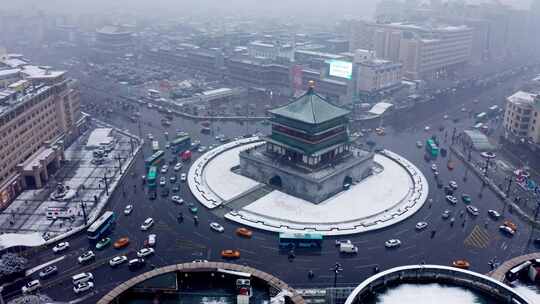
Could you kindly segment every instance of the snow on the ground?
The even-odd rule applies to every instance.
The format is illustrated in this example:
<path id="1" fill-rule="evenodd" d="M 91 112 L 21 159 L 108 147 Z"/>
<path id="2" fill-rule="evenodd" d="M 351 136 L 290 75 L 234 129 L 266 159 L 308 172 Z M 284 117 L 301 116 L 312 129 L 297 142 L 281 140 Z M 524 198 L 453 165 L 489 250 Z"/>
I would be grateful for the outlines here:
<path id="1" fill-rule="evenodd" d="M 281 219 L 287 222 L 302 223 L 338 223 L 367 218 L 386 211 L 399 204 L 402 200 L 407 199 L 413 186 L 412 180 L 406 171 L 394 161 L 380 155 L 376 155 L 374 160 L 384 168 L 383 172 L 369 177 L 358 184 L 319 204 L 314 204 L 308 201 L 275 190 L 251 204 L 243 208 L 246 211 L 276 219 Z"/>
<path id="2" fill-rule="evenodd" d="M 240 164 L 239 152 L 261 143 L 254 143 L 256 144 L 243 145 L 226 151 L 218 155 L 207 163 L 203 172 L 206 183 L 212 192 L 213 192 L 223 200 L 228 200 L 258 185 L 257 181 L 235 173 L 231 171 L 231 168 Z"/>

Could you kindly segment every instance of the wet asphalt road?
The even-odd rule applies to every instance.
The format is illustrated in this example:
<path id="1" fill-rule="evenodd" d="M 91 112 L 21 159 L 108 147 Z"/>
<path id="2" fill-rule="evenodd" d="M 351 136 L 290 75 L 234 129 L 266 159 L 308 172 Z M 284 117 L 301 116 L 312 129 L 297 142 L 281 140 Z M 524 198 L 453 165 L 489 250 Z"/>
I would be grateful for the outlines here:
<path id="1" fill-rule="evenodd" d="M 467 193 L 472 196 L 474 205 L 480 208 L 480 215 L 476 218 L 466 214 L 462 219 L 458 214 L 466 206 L 460 201 L 455 207 L 444 200 L 443 190 L 437 188 L 430 166 L 423 158 L 424 150 L 416 148 L 415 141 L 424 140 L 435 133 L 443 140 L 445 134 L 436 130 L 440 124 L 447 129 L 470 127 L 472 122 L 465 119 L 467 115 L 460 110 L 464 103 L 467 107 L 479 107 L 485 109 L 493 103 L 502 103 L 504 96 L 511 92 L 513 85 L 509 83 L 478 93 L 479 104 L 472 104 L 473 93 L 468 92 L 467 97 L 458 95 L 445 98 L 383 123 L 388 134 L 384 136 L 369 135 L 377 144 L 400 154 L 414 163 L 424 172 L 430 183 L 430 197 L 433 201 L 407 220 L 388 228 L 353 236 L 345 237 L 360 247 L 359 254 L 352 256 L 340 255 L 334 245 L 334 238 L 326 239 L 321 251 L 297 252 L 297 256 L 291 263 L 287 258 L 287 254 L 278 250 L 276 234 L 256 230 L 252 239 L 242 239 L 233 234 L 238 225 L 216 217 L 201 206 L 199 210 L 200 225 L 194 225 L 186 206 L 179 206 L 160 196 L 154 202 L 148 199 L 141 185 L 140 175 L 144 174 L 143 156 L 151 155 L 150 148 L 146 144 L 144 153 L 140 154 L 131 170 L 136 177 L 125 176 L 122 185 L 112 195 L 107 208 L 120 215 L 112 235 L 113 240 L 127 235 L 132 240 L 127 249 L 117 250 L 110 248 L 98 252 L 95 263 L 82 267 L 76 263 L 77 256 L 91 246 L 84 234 L 70 238 L 71 248 L 66 254 L 66 258 L 56 264 L 60 270 L 60 274 L 45 281 L 43 292 L 58 300 L 72 300 L 78 297 L 71 290 L 70 275 L 84 271 L 92 271 L 96 279 L 96 289 L 82 299 L 82 303 L 95 303 L 99 297 L 117 285 L 135 275 L 150 269 L 149 265 L 145 268 L 136 272 L 129 271 L 125 265 L 112 270 L 107 264 L 108 259 L 121 253 L 133 258 L 135 250 L 141 247 L 148 233 L 157 233 L 157 255 L 148 258 L 149 264 L 160 266 L 200 259 L 222 261 L 219 252 L 223 249 L 239 249 L 243 256 L 234 262 L 252 266 L 271 273 L 295 287 L 328 286 L 333 283 L 333 274 L 328 269 L 336 262 L 340 262 L 345 270 L 338 277 L 338 285 L 355 285 L 373 273 L 373 267 L 377 265 L 381 270 L 400 265 L 423 262 L 447 265 L 456 259 L 467 259 L 472 263 L 472 270 L 484 273 L 490 270 L 488 260 L 496 258 L 499 262 L 528 251 L 527 243 L 530 237 L 530 228 L 508 211 L 505 217 L 517 223 L 519 227 L 518 233 L 512 238 L 502 235 L 497 229 L 497 223 L 487 217 L 487 209 L 502 210 L 502 202 L 487 188 L 482 188 L 480 180 L 469 171 L 467 182 L 462 181 L 465 174 L 464 166 L 457 160 L 455 169 L 450 171 L 445 167 L 447 158 L 439 158 L 436 162 L 440 170 L 440 177 L 445 183 L 454 179 L 460 186 L 456 194 Z M 149 132 L 160 140 L 161 146 L 165 143 L 163 133 L 166 129 L 171 135 L 178 129 L 189 132 L 193 137 L 202 141 L 203 145 L 217 144 L 213 137 L 217 134 L 224 134 L 231 137 L 260 131 L 265 133 L 266 127 L 260 124 L 241 124 L 234 122 L 221 122 L 211 124 L 215 135 L 202 135 L 198 122 L 175 117 L 171 127 L 163 128 L 160 124 L 161 115 L 155 111 L 142 107 L 141 134 L 145 137 Z M 118 115 L 111 115 L 107 120 L 134 133 L 139 134 L 139 126 Z M 139 225 L 149 216 L 156 220 L 155 226 L 148 232 L 140 232 Z M 33 258 L 32 263 L 41 263 L 56 257 L 50 249 Z M 384 242 L 391 238 L 398 238 L 403 242 L 400 248 L 389 250 L 384 247 Z M 447 220 L 441 219 L 441 214 L 446 208 L 456 216 L 456 224 L 452 227 Z M 221 234 L 211 231 L 207 224 L 218 220 L 225 228 L 225 233 Z M 181 196 L 188 202 L 195 202 L 186 184 L 181 184 Z M 427 230 L 416 232 L 414 226 L 418 221 L 426 221 L 430 224 Z M 131 203 L 135 206 L 133 213 L 127 217 L 122 214 L 124 206 Z M 176 215 L 181 210 L 186 217 L 183 223 L 177 223 Z M 458 123 L 442 119 L 444 115 L 461 118 Z M 313 270 L 316 276 L 310 280 L 307 275 L 308 270 Z M 423 131 L 425 125 L 431 126 L 431 132 Z M 430 237 L 430 230 L 436 230 L 435 238 Z M 121 187 L 127 190 L 124 198 Z M 167 158 L 171 158 L 171 152 L 167 151 Z M 447 147 L 448 143 L 443 142 L 441 147 Z"/>

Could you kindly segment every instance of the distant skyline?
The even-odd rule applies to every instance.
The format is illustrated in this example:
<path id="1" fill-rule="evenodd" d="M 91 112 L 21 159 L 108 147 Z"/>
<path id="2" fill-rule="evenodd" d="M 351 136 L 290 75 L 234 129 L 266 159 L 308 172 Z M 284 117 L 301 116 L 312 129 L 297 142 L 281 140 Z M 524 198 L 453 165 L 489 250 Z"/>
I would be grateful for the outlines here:
<path id="1" fill-rule="evenodd" d="M 378 0 L 272 0 L 268 1 L 260 0 L 93 0 L 89 1 L 85 0 L 3 0 L 2 8 L 33 9 L 45 10 L 49 12 L 70 13 L 78 14 L 82 13 L 119 12 L 123 11 L 127 13 L 136 12 L 151 15 L 176 15 L 180 16 L 191 15 L 256 15 L 268 17 L 285 16 L 293 15 L 324 18 L 339 19 L 344 17 L 361 18 L 372 18 Z M 497 2 L 512 5 L 519 8 L 528 8 L 532 0 L 467 0 L 468 3 Z M 430 0 L 419 0 L 424 3 Z M 453 1 L 464 1 L 462 0 L 449 0 Z"/>

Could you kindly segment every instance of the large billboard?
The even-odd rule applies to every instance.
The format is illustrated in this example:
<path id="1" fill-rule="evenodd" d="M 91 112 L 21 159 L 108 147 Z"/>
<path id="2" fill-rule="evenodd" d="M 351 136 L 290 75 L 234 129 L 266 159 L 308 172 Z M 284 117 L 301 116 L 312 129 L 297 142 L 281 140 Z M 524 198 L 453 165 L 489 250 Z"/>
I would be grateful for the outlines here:
<path id="1" fill-rule="evenodd" d="M 353 66 L 352 62 L 337 60 L 330 60 L 329 62 L 328 60 L 329 66 L 329 75 L 331 76 L 349 79 L 353 78 L 352 77 Z"/>

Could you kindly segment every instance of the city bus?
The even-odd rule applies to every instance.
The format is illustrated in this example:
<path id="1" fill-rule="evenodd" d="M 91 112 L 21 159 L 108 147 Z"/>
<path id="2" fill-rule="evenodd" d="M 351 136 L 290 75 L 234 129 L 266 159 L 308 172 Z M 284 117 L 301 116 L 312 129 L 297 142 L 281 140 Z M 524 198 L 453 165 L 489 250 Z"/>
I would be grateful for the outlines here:
<path id="1" fill-rule="evenodd" d="M 282 248 L 290 248 L 288 249 L 297 248 L 316 248 L 320 249 L 322 247 L 323 235 L 316 233 L 279 233 L 279 246 Z"/>
<path id="2" fill-rule="evenodd" d="M 155 141 L 152 141 L 152 148 L 153 152 L 155 152 L 159 151 L 159 142 L 157 140 L 153 140 Z"/>
<path id="3" fill-rule="evenodd" d="M 114 224 L 116 217 L 114 212 L 110 211 L 107 211 L 102 215 L 93 223 L 91 225 L 87 230 L 87 235 L 90 240 L 98 240 L 102 238 L 108 231 L 110 227 Z"/>
<path id="4" fill-rule="evenodd" d="M 154 89 L 149 89 L 147 90 L 148 96 L 149 98 L 154 99 L 159 99 L 161 97 L 160 92 Z"/>
<path id="5" fill-rule="evenodd" d="M 438 156 L 439 151 L 439 147 L 438 146 L 434 140 L 430 138 L 426 142 L 426 146 L 425 144 L 426 150 L 430 155 L 434 157 Z"/>
<path id="6" fill-rule="evenodd" d="M 175 139 L 170 143 L 171 149 L 174 153 L 180 153 L 191 148 L 191 138 L 188 136 L 180 136 Z"/>
<path id="7" fill-rule="evenodd" d="M 145 166 L 147 169 L 151 166 L 159 164 L 162 160 L 163 155 L 164 157 L 165 152 L 161 150 L 159 150 L 145 160 Z"/>
<path id="8" fill-rule="evenodd" d="M 151 166 L 149 169 L 148 173 L 146 178 L 148 187 L 151 188 L 155 188 L 157 185 L 157 174 L 158 170 L 156 166 Z"/>

